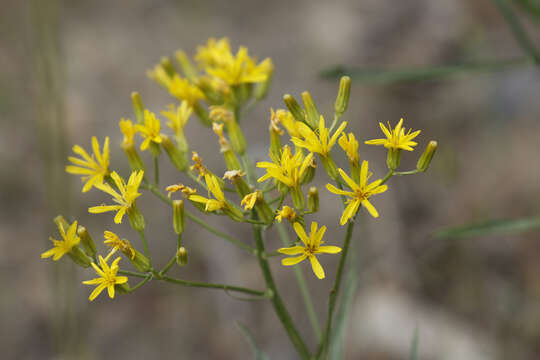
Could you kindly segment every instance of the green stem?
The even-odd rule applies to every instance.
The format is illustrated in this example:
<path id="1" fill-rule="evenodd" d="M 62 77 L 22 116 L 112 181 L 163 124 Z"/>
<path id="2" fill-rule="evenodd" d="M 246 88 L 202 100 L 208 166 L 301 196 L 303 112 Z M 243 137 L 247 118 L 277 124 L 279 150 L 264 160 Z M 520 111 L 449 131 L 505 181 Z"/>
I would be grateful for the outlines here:
<path id="1" fill-rule="evenodd" d="M 158 186 L 159 186 L 159 163 L 158 156 L 154 156 L 154 173 L 155 185 Z"/>
<path id="2" fill-rule="evenodd" d="M 302 270 L 299 265 L 293 265 L 294 270 L 296 279 L 307 311 L 308 317 L 311 323 L 314 332 L 319 342 L 321 339 L 321 331 L 319 321 L 313 305 L 312 298 L 308 287 Z M 283 224 L 276 224 L 278 232 L 284 246 L 287 247 L 291 246 L 291 241 L 287 232 Z M 272 256 L 275 254 L 271 253 L 266 256 Z"/>
<path id="3" fill-rule="evenodd" d="M 327 320 L 326 323 L 323 337 L 318 349 L 316 357 L 318 359 L 323 359 L 329 344 L 328 344 L 330 336 L 332 324 L 332 319 L 335 308 L 337 297 L 340 287 L 344 268 L 349 248 L 354 226 L 354 219 L 348 223 L 341 257 L 339 263 L 334 284 L 329 296 Z"/>
<path id="4" fill-rule="evenodd" d="M 380 184 L 381 185 L 385 183 L 393 176 L 394 172 L 394 170 L 390 169 L 388 173 L 386 175 L 382 180 Z"/>
<path id="5" fill-rule="evenodd" d="M 164 268 L 159 272 L 159 276 L 162 277 L 165 275 L 174 264 L 176 261 L 176 253 L 175 256 L 173 256 Z"/>
<path id="6" fill-rule="evenodd" d="M 394 172 L 393 175 L 400 176 L 407 175 L 411 175 L 416 174 L 420 172 L 420 171 L 416 169 L 414 170 L 398 172 Z"/>
<path id="7" fill-rule="evenodd" d="M 209 225 L 204 221 L 186 210 L 185 215 L 190 219 L 201 226 L 208 231 L 221 238 L 228 241 L 249 252 L 254 255 L 256 254 L 255 249 L 239 240 L 232 237 L 216 229 Z M 150 184 L 146 184 L 146 189 L 150 190 L 153 194 L 163 201 L 172 206 L 172 200 L 165 195 L 156 187 Z"/>
<path id="8" fill-rule="evenodd" d="M 338 121 L 341 116 L 341 114 L 336 113 L 335 112 L 333 121 L 329 129 L 329 133 L 331 133 L 332 132 L 334 128 L 337 124 Z"/>
<path id="9" fill-rule="evenodd" d="M 128 293 L 132 293 L 133 292 L 140 287 L 147 283 L 152 278 L 152 274 L 147 274 L 145 278 L 136 285 L 128 290 Z"/>
<path id="10" fill-rule="evenodd" d="M 247 153 L 245 153 L 241 155 L 241 159 L 245 168 L 247 175 L 248 184 L 252 186 L 255 184 L 254 174 L 254 170 L 251 162 Z"/>
<path id="11" fill-rule="evenodd" d="M 143 230 L 139 231 L 138 230 L 139 235 L 140 235 L 143 246 L 144 252 L 145 252 L 145 256 L 148 258 L 150 266 L 152 269 L 152 264 L 149 250 L 146 238 Z"/>
<path id="12" fill-rule="evenodd" d="M 262 291 L 233 285 L 221 284 L 201 282 L 195 282 L 183 280 L 166 276 L 163 276 L 160 280 L 176 284 L 183 286 L 190 287 L 206 288 L 221 289 L 229 292 L 231 291 L 249 294 L 259 296 L 265 296 L 267 295 L 265 291 Z"/>
<path id="13" fill-rule="evenodd" d="M 299 334 L 280 296 L 275 284 L 268 261 L 264 255 L 265 251 L 262 235 L 262 228 L 257 225 L 253 226 L 255 239 L 257 250 L 257 258 L 268 289 L 272 294 L 271 301 L 275 311 L 286 331 L 291 341 L 301 358 L 305 360 L 311 359 L 311 355 L 301 336 Z"/>

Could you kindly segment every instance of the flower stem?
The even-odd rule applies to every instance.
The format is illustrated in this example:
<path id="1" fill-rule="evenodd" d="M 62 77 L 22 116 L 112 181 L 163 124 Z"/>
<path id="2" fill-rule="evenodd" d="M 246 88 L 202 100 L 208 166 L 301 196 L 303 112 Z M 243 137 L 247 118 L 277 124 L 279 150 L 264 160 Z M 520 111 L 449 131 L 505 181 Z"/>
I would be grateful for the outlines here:
<path id="1" fill-rule="evenodd" d="M 264 254 L 265 250 L 262 235 L 262 228 L 255 224 L 253 227 L 259 265 L 263 274 L 268 289 L 272 294 L 271 301 L 275 311 L 286 331 L 291 341 L 301 358 L 305 360 L 311 359 L 311 355 L 302 338 L 295 327 L 291 318 L 281 298 L 277 289 L 267 260 Z"/>
<path id="2" fill-rule="evenodd" d="M 318 318 L 316 313 L 314 307 L 309 289 L 306 283 L 304 275 L 302 269 L 298 264 L 293 266 L 295 273 L 296 279 L 305 304 L 308 316 L 318 341 L 322 340 L 321 339 L 321 331 Z M 291 242 L 289 236 L 284 228 L 283 224 L 277 224 L 277 229 L 280 237 L 284 246 L 287 247 L 291 246 Z M 271 256 L 274 254 L 267 254 L 267 256 Z"/>
<path id="3" fill-rule="evenodd" d="M 323 337 L 321 342 L 320 342 L 316 357 L 318 359 L 323 359 L 328 346 L 331 330 L 333 313 L 335 309 L 336 302 L 340 287 L 341 281 L 343 276 L 343 272 L 349 248 L 355 221 L 350 221 L 347 226 L 345 238 L 342 253 L 338 267 L 334 284 L 329 296 L 327 320 L 326 323 Z"/>
<path id="4" fill-rule="evenodd" d="M 131 293 L 138 289 L 140 287 L 147 283 L 152 278 L 152 274 L 147 274 L 145 278 L 136 285 L 128 290 L 128 293 Z"/>
<path id="5" fill-rule="evenodd" d="M 383 179 L 382 180 L 380 184 L 381 185 L 385 183 L 393 176 L 394 172 L 394 170 L 390 169 Z"/>
<path id="6" fill-rule="evenodd" d="M 154 173 L 155 185 L 158 186 L 159 186 L 159 165 L 158 156 L 154 156 Z"/>
<path id="7" fill-rule="evenodd" d="M 139 231 L 138 230 L 139 235 L 140 235 L 143 246 L 144 252 L 145 252 L 145 256 L 147 257 L 151 268 L 152 268 L 152 264 L 149 250 L 146 238 L 143 230 Z"/>
<path id="8" fill-rule="evenodd" d="M 175 254 L 168 263 L 159 273 L 160 276 L 164 276 L 168 271 L 174 264 L 176 261 L 176 254 Z"/>

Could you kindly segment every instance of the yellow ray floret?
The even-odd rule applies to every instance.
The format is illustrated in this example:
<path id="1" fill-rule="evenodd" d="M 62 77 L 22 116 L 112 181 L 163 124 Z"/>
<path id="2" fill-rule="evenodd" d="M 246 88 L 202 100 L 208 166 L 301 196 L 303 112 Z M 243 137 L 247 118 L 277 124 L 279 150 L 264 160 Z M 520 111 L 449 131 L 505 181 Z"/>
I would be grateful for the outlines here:
<path id="1" fill-rule="evenodd" d="M 281 157 L 279 159 L 271 153 L 269 155 L 273 162 L 258 162 L 255 166 L 266 169 L 266 174 L 259 178 L 257 182 L 262 182 L 270 178 L 274 178 L 289 187 L 295 187 L 300 185 L 302 177 L 305 172 L 312 161 L 313 156 L 312 152 L 304 158 L 302 152 L 297 152 L 293 157 L 289 146 L 285 145 L 281 153 Z"/>
<path id="2" fill-rule="evenodd" d="M 132 260 L 135 258 L 135 250 L 131 244 L 127 239 L 121 239 L 114 233 L 110 231 L 104 231 L 104 238 L 106 239 L 103 243 L 112 248 L 113 253 L 118 250 L 122 252 Z"/>
<path id="3" fill-rule="evenodd" d="M 359 161 L 359 157 L 358 150 L 359 144 L 352 132 L 347 135 L 343 133 L 338 141 L 339 145 L 345 152 L 347 156 L 350 161 L 356 163 Z"/>
<path id="4" fill-rule="evenodd" d="M 412 128 L 405 134 L 405 128 L 402 127 L 403 121 L 404 121 L 402 117 L 394 129 L 393 130 L 389 122 L 387 129 L 383 123 L 379 123 L 381 129 L 386 137 L 386 139 L 376 139 L 365 141 L 365 144 L 374 145 L 382 145 L 386 148 L 401 149 L 409 151 L 413 151 L 415 149 L 412 147 L 418 144 L 412 140 L 418 136 L 422 132 L 419 130 L 412 132 Z"/>
<path id="5" fill-rule="evenodd" d="M 334 185 L 329 184 L 325 185 L 327 189 L 334 194 L 343 195 L 351 198 L 347 200 L 348 205 L 344 211 L 340 220 L 340 224 L 343 225 L 356 214 L 360 206 L 363 205 L 374 218 L 378 217 L 379 215 L 376 209 L 368 200 L 371 196 L 385 192 L 388 188 L 387 185 L 381 185 L 382 180 L 380 179 L 368 184 L 368 180 L 372 174 L 368 170 L 368 161 L 363 161 L 361 166 L 359 184 L 353 181 L 342 169 L 338 169 L 341 176 L 352 190 L 353 191 L 347 191 L 336 188 Z"/>
<path id="6" fill-rule="evenodd" d="M 106 183 L 95 186 L 100 190 L 109 194 L 113 197 L 113 201 L 117 203 L 117 205 L 102 205 L 88 208 L 90 213 L 102 213 L 112 211 L 117 211 L 117 212 L 114 218 L 115 223 L 121 223 L 123 216 L 131 207 L 135 202 L 136 198 L 142 195 L 137 191 L 144 176 L 144 170 L 132 172 L 127 183 L 115 172 L 111 173 L 111 177 L 114 181 L 120 193 L 113 189 L 110 185 Z"/>
<path id="7" fill-rule="evenodd" d="M 111 299 L 115 297 L 115 285 L 127 283 L 128 279 L 126 276 L 116 276 L 119 269 L 118 263 L 121 258 L 119 257 L 113 261 L 110 267 L 108 266 L 107 261 L 111 254 L 104 259 L 100 254 L 99 261 L 101 268 L 99 267 L 93 262 L 91 264 L 95 271 L 100 277 L 81 282 L 86 285 L 97 285 L 90 295 L 88 300 L 93 301 L 104 289 L 108 289 L 108 294 Z"/>
<path id="8" fill-rule="evenodd" d="M 255 191 L 255 192 L 245 195 L 241 201 L 241 206 L 244 206 L 245 210 L 251 210 L 255 205 L 257 201 L 258 196 L 260 196 L 260 191 Z"/>
<path id="9" fill-rule="evenodd" d="M 181 76 L 175 74 L 168 84 L 168 89 L 170 94 L 174 96 L 180 100 L 186 101 L 189 105 L 193 107 L 200 100 L 205 99 L 204 93 L 197 86 L 190 83 L 188 79 L 179 77 Z"/>
<path id="10" fill-rule="evenodd" d="M 66 166 L 66 172 L 71 174 L 82 175 L 82 181 L 86 181 L 81 192 L 88 192 L 94 185 L 103 183 L 104 177 L 109 174 L 109 163 L 110 159 L 109 148 L 109 139 L 107 136 L 105 139 L 102 152 L 100 152 L 99 145 L 97 138 L 93 135 L 92 140 L 92 146 L 93 154 L 90 156 L 80 145 L 75 145 L 72 151 L 82 158 L 78 158 L 70 156 L 68 159 L 73 165 Z"/>
<path id="11" fill-rule="evenodd" d="M 160 113 L 170 121 L 166 123 L 168 127 L 171 128 L 176 135 L 183 134 L 183 130 L 187 123 L 190 117 L 193 112 L 193 108 L 192 108 L 187 101 L 182 101 L 180 105 L 176 107 L 172 104 L 168 106 L 168 111 L 163 111 Z"/>
<path id="12" fill-rule="evenodd" d="M 230 85 L 238 85 L 244 83 L 254 83 L 266 81 L 273 68 L 272 61 L 268 58 L 257 64 L 255 60 L 248 55 L 248 50 L 244 47 L 240 47 L 236 55 L 237 56 L 232 56 L 228 59 L 225 57 L 218 63 L 214 65 L 210 65 L 206 67 L 206 72 L 210 75 L 214 76 L 223 80 Z"/>
<path id="13" fill-rule="evenodd" d="M 318 278 L 322 280 L 325 276 L 325 273 L 321 265 L 315 255 L 323 253 L 334 254 L 341 252 L 342 249 L 336 246 L 320 246 L 324 243 L 322 239 L 326 230 L 326 226 L 322 226 L 319 230 L 317 222 L 312 222 L 309 237 L 300 223 L 296 222 L 293 225 L 295 231 L 302 242 L 304 246 L 296 246 L 278 249 L 278 252 L 288 255 L 300 255 L 300 256 L 282 259 L 282 265 L 287 266 L 294 265 L 308 258 L 309 258 L 313 271 Z"/>
<path id="14" fill-rule="evenodd" d="M 225 37 L 218 40 L 214 38 L 209 38 L 206 45 L 198 46 L 195 58 L 200 68 L 205 68 L 211 66 L 219 66 L 225 63 L 232 61 L 233 57 L 230 46 L 229 39 Z"/>
<path id="15" fill-rule="evenodd" d="M 57 240 L 50 237 L 50 239 L 53 243 L 54 247 L 45 252 L 41 254 L 41 258 L 47 258 L 53 256 L 53 260 L 56 261 L 66 254 L 70 252 L 74 246 L 79 245 L 80 239 L 77 235 L 77 221 L 75 221 L 69 228 L 66 233 L 64 228 L 61 222 L 58 223 L 58 227 L 62 240 Z"/>
<path id="16" fill-rule="evenodd" d="M 281 223 L 283 219 L 287 219 L 293 223 L 296 217 L 296 214 L 293 208 L 286 206 L 286 205 L 282 207 L 282 209 L 277 211 L 277 216 L 274 218 L 280 223 Z"/>
<path id="17" fill-rule="evenodd" d="M 125 147 L 133 147 L 134 145 L 134 136 L 138 131 L 135 126 L 130 119 L 126 119 L 128 120 L 122 118 L 119 123 L 119 125 L 120 129 L 124 136 L 122 145 Z"/>
<path id="18" fill-rule="evenodd" d="M 348 122 L 343 122 L 330 138 L 329 130 L 325 125 L 324 117 L 321 114 L 318 127 L 315 132 L 310 127 L 303 123 L 298 123 L 298 130 L 301 135 L 302 139 L 298 137 L 292 137 L 291 141 L 296 145 L 300 147 L 305 148 L 311 152 L 319 154 L 326 157 L 330 152 L 331 149 L 346 126 Z"/>
<path id="19" fill-rule="evenodd" d="M 146 109 L 145 108 L 144 115 L 144 125 L 135 125 L 135 129 L 140 132 L 145 139 L 139 148 L 144 151 L 148 148 L 151 141 L 158 144 L 162 142 L 162 138 L 160 132 L 160 120 L 156 118 L 155 114 Z"/>
<path id="20" fill-rule="evenodd" d="M 205 177 L 205 181 L 209 191 L 214 197 L 214 199 L 204 197 L 200 195 L 191 195 L 187 198 L 192 201 L 205 204 L 205 211 L 210 212 L 222 209 L 228 206 L 225 196 L 219 184 L 217 177 L 210 173 L 206 173 L 204 177 Z"/>

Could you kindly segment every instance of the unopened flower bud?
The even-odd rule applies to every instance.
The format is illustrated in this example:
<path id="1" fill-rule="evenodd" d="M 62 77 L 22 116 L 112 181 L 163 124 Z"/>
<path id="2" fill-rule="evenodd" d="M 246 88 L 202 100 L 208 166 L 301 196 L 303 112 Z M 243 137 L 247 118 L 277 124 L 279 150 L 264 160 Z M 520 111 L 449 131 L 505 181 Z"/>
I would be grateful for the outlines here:
<path id="1" fill-rule="evenodd" d="M 197 72 L 190 61 L 185 52 L 179 50 L 175 52 L 175 56 L 178 63 L 181 69 L 184 74 L 191 82 L 195 82 L 197 77 Z"/>
<path id="2" fill-rule="evenodd" d="M 141 98 L 138 92 L 132 92 L 131 96 L 135 115 L 138 123 L 141 124 L 144 122 L 144 106 L 142 102 Z"/>
<path id="3" fill-rule="evenodd" d="M 419 159 L 417 163 L 417 168 L 418 170 L 423 172 L 427 170 L 430 164 L 438 146 L 438 145 L 437 141 L 431 140 L 433 141 L 430 141 L 426 148 L 424 152 Z"/>
<path id="4" fill-rule="evenodd" d="M 267 94 L 273 78 L 274 67 L 272 64 L 271 67 L 268 72 L 268 75 L 266 80 L 258 84 L 256 88 L 255 87 L 254 95 L 255 99 L 260 100 L 264 99 L 265 98 Z"/>
<path id="5" fill-rule="evenodd" d="M 351 82 L 351 78 L 348 76 L 343 76 L 340 81 L 338 93 L 335 104 L 335 112 L 340 115 L 346 111 L 348 104 L 350 96 Z"/>
<path id="6" fill-rule="evenodd" d="M 61 227 L 66 230 L 68 229 L 70 225 L 68 223 L 62 215 L 57 215 L 53 220 L 53 221 L 59 229 Z"/>
<path id="7" fill-rule="evenodd" d="M 285 104 L 295 119 L 296 121 L 305 122 L 306 116 L 305 112 L 304 111 L 296 100 L 293 96 L 289 94 L 285 94 L 283 98 Z"/>
<path id="8" fill-rule="evenodd" d="M 95 256 L 96 252 L 96 247 L 94 242 L 87 230 L 84 226 L 79 225 L 77 229 L 77 234 L 81 240 L 81 242 L 85 249 L 88 256 L 93 257 Z"/>
<path id="9" fill-rule="evenodd" d="M 310 187 L 309 191 L 308 192 L 308 207 L 309 211 L 313 212 L 313 213 L 318 211 L 319 209 L 319 198 L 318 189 L 315 187 Z"/>
<path id="10" fill-rule="evenodd" d="M 194 111 L 197 116 L 203 125 L 209 127 L 212 125 L 212 121 L 209 119 L 207 110 L 197 102 L 194 106 Z"/>
<path id="11" fill-rule="evenodd" d="M 173 227 L 176 234 L 181 234 L 184 232 L 185 226 L 184 200 L 174 200 L 172 201 L 173 207 Z"/>
<path id="12" fill-rule="evenodd" d="M 179 247 L 176 254 L 176 261 L 178 265 L 183 266 L 187 265 L 188 263 L 188 253 L 184 246 Z"/>
<path id="13" fill-rule="evenodd" d="M 176 72 L 176 71 L 172 63 L 168 57 L 162 57 L 160 63 L 162 67 L 165 71 L 167 75 L 171 78 L 173 77 Z"/>
<path id="14" fill-rule="evenodd" d="M 306 116 L 305 122 L 313 129 L 318 127 L 320 116 L 320 114 L 314 103 L 310 93 L 307 91 L 302 92 L 302 98 L 304 105 Z"/>
<path id="15" fill-rule="evenodd" d="M 173 165 L 181 172 L 185 171 L 188 165 L 188 161 L 185 153 L 181 152 L 175 144 L 165 135 L 161 135 L 162 139 L 162 143 L 161 144 L 165 150 Z"/>
<path id="16" fill-rule="evenodd" d="M 294 207 L 301 212 L 304 208 L 305 204 L 305 199 L 300 186 L 297 186 L 290 189 L 291 190 L 291 194 Z"/>
<path id="17" fill-rule="evenodd" d="M 311 162 L 306 169 L 301 179 L 301 184 L 305 184 L 310 183 L 313 179 L 315 175 L 317 166 L 315 159 L 316 158 L 312 158 Z"/>

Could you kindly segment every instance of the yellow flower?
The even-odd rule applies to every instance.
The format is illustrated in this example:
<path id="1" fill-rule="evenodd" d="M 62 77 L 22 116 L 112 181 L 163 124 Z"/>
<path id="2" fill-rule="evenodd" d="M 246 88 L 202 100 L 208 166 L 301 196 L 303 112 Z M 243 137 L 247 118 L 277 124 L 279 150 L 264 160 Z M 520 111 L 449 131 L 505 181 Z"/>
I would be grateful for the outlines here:
<path id="1" fill-rule="evenodd" d="M 180 100 L 185 100 L 189 105 L 193 107 L 200 100 L 205 98 L 203 93 L 197 86 L 190 83 L 188 79 L 182 78 L 176 74 L 175 74 L 172 79 L 168 85 L 168 89 L 171 94 Z"/>
<path id="2" fill-rule="evenodd" d="M 299 124 L 303 124 L 295 120 L 291 112 L 283 109 L 278 109 L 274 112 L 271 108 L 271 117 L 276 119 L 284 126 L 288 133 L 292 137 L 301 137 L 301 134 L 299 130 Z"/>
<path id="3" fill-rule="evenodd" d="M 149 147 L 151 141 L 158 144 L 162 142 L 162 138 L 160 132 L 160 120 L 156 118 L 155 114 L 146 109 L 145 108 L 144 115 L 144 125 L 135 124 L 135 130 L 140 131 L 141 134 L 145 139 L 139 148 L 143 151 Z"/>
<path id="4" fill-rule="evenodd" d="M 318 129 L 318 134 L 305 124 L 303 123 L 298 123 L 298 129 L 304 140 L 294 136 L 291 140 L 297 146 L 308 149 L 311 152 L 317 153 L 324 157 L 325 157 L 329 154 L 331 149 L 346 126 L 348 122 L 343 122 L 329 139 L 329 129 L 325 127 L 325 121 L 322 115 L 320 117 Z"/>
<path id="5" fill-rule="evenodd" d="M 230 85 L 238 85 L 244 83 L 254 83 L 266 81 L 273 68 L 272 61 L 268 58 L 257 65 L 254 59 L 249 56 L 247 48 L 243 47 L 240 47 L 236 55 L 219 63 L 214 66 L 207 66 L 205 71 L 209 74 L 225 81 Z"/>
<path id="6" fill-rule="evenodd" d="M 73 174 L 82 175 L 82 181 L 86 181 L 81 192 L 88 192 L 94 185 L 103 183 L 104 177 L 109 174 L 109 163 L 110 159 L 109 148 L 109 138 L 106 136 L 103 146 L 103 151 L 100 153 L 99 144 L 97 139 L 94 135 L 92 138 L 92 145 L 93 153 L 91 157 L 83 148 L 78 145 L 73 146 L 73 152 L 79 155 L 82 158 L 78 158 L 70 156 L 68 159 L 73 165 L 66 166 L 66 172 Z"/>
<path id="7" fill-rule="evenodd" d="M 228 207 L 226 199 L 217 179 L 213 174 L 207 173 L 205 176 L 205 181 L 208 188 L 209 192 L 211 192 L 215 199 L 208 199 L 200 195 L 190 195 L 188 198 L 189 200 L 205 204 L 205 211 L 210 212 L 222 209 Z"/>
<path id="8" fill-rule="evenodd" d="M 313 156 L 312 152 L 304 158 L 302 152 L 297 152 L 293 157 L 289 146 L 285 145 L 282 150 L 280 158 L 275 157 L 271 152 L 269 155 L 273 162 L 258 162 L 255 166 L 266 169 L 266 174 L 259 178 L 257 182 L 262 182 L 270 178 L 274 178 L 289 187 L 294 187 L 299 186 L 303 175 L 311 163 Z"/>
<path id="9" fill-rule="evenodd" d="M 147 71 L 147 76 L 163 87 L 168 88 L 171 82 L 171 79 L 169 75 L 165 69 L 161 64 L 157 64 L 153 69 Z"/>
<path id="10" fill-rule="evenodd" d="M 53 256 L 53 260 L 56 261 L 66 254 L 71 252 L 73 247 L 79 244 L 80 239 L 77 235 L 77 221 L 75 221 L 69 228 L 66 233 L 61 222 L 58 223 L 58 228 L 61 236 L 63 240 L 56 240 L 51 237 L 49 238 L 53 243 L 54 247 L 45 252 L 41 254 L 41 258 L 47 258 Z"/>
<path id="11" fill-rule="evenodd" d="M 386 148 L 401 149 L 409 151 L 414 151 L 413 146 L 417 146 L 417 142 L 411 141 L 418 136 L 421 131 L 419 130 L 411 133 L 412 129 L 405 133 L 405 128 L 402 128 L 403 118 L 401 118 L 399 122 L 393 130 L 388 122 L 388 128 L 386 128 L 383 123 L 379 123 L 380 127 L 384 134 L 388 138 L 384 139 L 376 139 L 365 141 L 365 144 L 374 145 L 382 145 Z"/>
<path id="12" fill-rule="evenodd" d="M 203 165 L 202 160 L 202 159 L 198 154 L 197 152 L 193 151 L 192 154 L 192 161 L 194 161 L 194 163 L 190 168 L 191 171 L 195 171 L 195 170 L 199 172 L 199 174 L 198 178 L 200 179 L 201 176 L 205 176 L 210 173 L 207 168 Z"/>
<path id="13" fill-rule="evenodd" d="M 257 200 L 258 196 L 261 196 L 258 194 L 263 194 L 259 191 L 255 191 L 255 192 L 248 194 L 244 196 L 241 202 L 241 206 L 244 206 L 245 210 L 250 210 L 254 207 Z"/>
<path id="14" fill-rule="evenodd" d="M 118 249 L 131 259 L 133 260 L 135 257 L 135 250 L 129 241 L 125 239 L 121 239 L 114 233 L 110 231 L 104 231 L 104 238 L 106 239 L 104 243 L 112 248 L 112 254 Z"/>
<path id="15" fill-rule="evenodd" d="M 126 147 L 133 147 L 134 141 L 134 136 L 138 131 L 130 119 L 126 120 L 122 118 L 119 123 L 119 125 L 120 129 L 124 136 L 123 141 L 123 146 Z"/>
<path id="16" fill-rule="evenodd" d="M 368 184 L 368 180 L 372 174 L 368 170 L 368 161 L 363 161 L 361 166 L 359 184 L 355 183 L 342 169 L 338 169 L 339 172 L 344 181 L 348 184 L 352 191 L 345 191 L 337 188 L 331 184 L 327 184 L 326 187 L 329 191 L 335 194 L 348 196 L 352 199 L 347 200 L 348 205 L 344 211 L 340 220 L 340 224 L 343 225 L 356 214 L 360 206 L 363 205 L 374 218 L 378 217 L 379 215 L 376 209 L 368 200 L 371 196 L 385 192 L 388 188 L 387 185 L 380 185 L 382 181 L 380 179 Z"/>
<path id="17" fill-rule="evenodd" d="M 112 263 L 110 267 L 107 264 L 108 256 L 104 259 L 100 254 L 99 261 L 102 268 L 98 267 L 93 261 L 91 264 L 95 271 L 100 277 L 89 280 L 81 282 L 86 285 L 98 285 L 92 292 L 89 297 L 89 300 L 92 301 L 106 288 L 107 288 L 110 299 L 114 298 L 115 292 L 115 285 L 127 283 L 128 279 L 126 276 L 116 276 L 119 269 L 118 263 L 121 258 L 119 257 L 115 259 Z"/>
<path id="18" fill-rule="evenodd" d="M 234 114 L 231 110 L 224 106 L 215 106 L 213 105 L 208 108 L 210 109 L 209 116 L 210 119 L 215 122 L 223 122 L 227 123 L 235 120 L 234 115 Z"/>
<path id="19" fill-rule="evenodd" d="M 127 185 L 124 180 L 114 171 L 111 176 L 120 192 L 115 191 L 110 185 L 105 183 L 100 185 L 95 185 L 98 189 L 109 194 L 113 197 L 113 201 L 117 203 L 117 205 L 102 205 L 88 208 L 90 213 L 102 213 L 112 211 L 118 211 L 114 218 L 115 223 L 120 224 L 124 215 L 132 206 L 135 202 L 136 198 L 142 195 L 137 191 L 144 176 L 144 170 L 137 171 L 131 173 Z"/>
<path id="20" fill-rule="evenodd" d="M 229 39 L 225 37 L 218 40 L 214 38 L 210 38 L 205 46 L 198 46 L 195 58 L 201 68 L 204 68 L 210 66 L 218 66 L 224 63 L 231 61 L 233 56 L 231 52 Z"/>
<path id="21" fill-rule="evenodd" d="M 176 107 L 172 104 L 168 106 L 168 110 L 160 113 L 170 120 L 167 122 L 167 126 L 173 130 L 176 135 L 183 134 L 183 130 L 193 112 L 193 108 L 189 105 L 187 101 L 182 101 L 180 106 Z"/>
<path id="22" fill-rule="evenodd" d="M 283 206 L 281 210 L 278 210 L 277 215 L 275 218 L 279 223 L 281 223 L 283 219 L 287 219 L 291 222 L 295 222 L 294 221 L 296 217 L 296 214 L 293 208 L 290 207 L 285 205 L 286 206 Z"/>
<path id="23" fill-rule="evenodd" d="M 347 156 L 351 162 L 356 163 L 359 161 L 358 148 L 359 144 L 352 132 L 347 135 L 344 132 L 338 141 L 341 148 L 345 151 Z"/>
<path id="24" fill-rule="evenodd" d="M 282 260 L 282 265 L 287 266 L 295 265 L 307 258 L 309 258 L 313 271 L 319 279 L 323 279 L 325 276 L 324 270 L 315 255 L 323 253 L 334 254 L 341 252 L 342 249 L 336 246 L 320 246 L 324 243 L 322 239 L 326 230 L 326 226 L 322 226 L 318 231 L 318 226 L 317 222 L 312 222 L 310 234 L 308 237 L 303 227 L 300 223 L 296 222 L 293 225 L 294 229 L 304 245 L 278 249 L 278 252 L 288 255 L 294 255 L 303 254 L 299 256 L 291 258 L 286 258 Z"/>
<path id="25" fill-rule="evenodd" d="M 197 193 L 197 190 L 189 187 L 182 184 L 174 184 L 166 187 L 165 189 L 168 193 L 168 197 L 170 198 L 173 192 L 174 193 L 180 191 L 182 192 L 184 196 L 188 197 Z"/>

